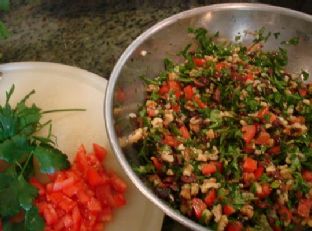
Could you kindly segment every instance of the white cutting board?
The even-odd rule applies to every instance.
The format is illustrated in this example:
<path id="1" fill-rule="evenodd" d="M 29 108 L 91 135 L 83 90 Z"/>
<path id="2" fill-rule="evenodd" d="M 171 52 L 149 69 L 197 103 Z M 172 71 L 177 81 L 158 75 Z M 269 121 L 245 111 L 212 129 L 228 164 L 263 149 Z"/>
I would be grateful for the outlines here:
<path id="1" fill-rule="evenodd" d="M 5 91 L 9 90 L 12 85 L 15 84 L 15 91 L 10 102 L 14 104 L 32 90 L 35 89 L 36 93 L 29 99 L 28 103 L 34 103 L 43 110 L 78 108 L 85 108 L 86 112 L 64 112 L 48 114 L 43 117 L 42 122 L 52 119 L 52 132 L 57 138 L 57 144 L 58 148 L 68 155 L 71 161 L 80 144 L 84 144 L 87 150 L 91 151 L 92 147 L 92 143 L 97 143 L 106 147 L 110 151 L 106 161 L 106 166 L 113 169 L 127 182 L 128 190 L 126 194 L 127 204 L 126 206 L 115 211 L 113 215 L 113 220 L 106 226 L 105 230 L 110 231 L 157 231 L 161 230 L 164 213 L 145 198 L 131 182 L 125 174 L 116 159 L 110 147 L 106 132 L 103 111 L 103 106 L 107 80 L 87 71 L 77 68 L 60 64 L 39 62 L 22 62 L 20 63 L 12 63 L 0 65 L 0 72 L 2 72 L 2 76 L 0 80 L 0 102 L 2 105 L 5 101 Z"/>

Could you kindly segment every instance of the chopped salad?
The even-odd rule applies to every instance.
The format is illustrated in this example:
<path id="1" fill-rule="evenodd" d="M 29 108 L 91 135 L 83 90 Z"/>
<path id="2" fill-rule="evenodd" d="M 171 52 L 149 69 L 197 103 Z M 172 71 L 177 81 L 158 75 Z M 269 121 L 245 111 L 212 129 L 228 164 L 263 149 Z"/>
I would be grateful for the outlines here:
<path id="1" fill-rule="evenodd" d="M 298 43 L 297 37 L 283 43 L 276 51 L 265 51 L 262 46 L 271 34 L 262 29 L 255 33 L 253 43 L 248 46 L 238 42 L 216 42 L 218 35 L 209 36 L 205 28 L 189 29 L 196 39 L 196 45 L 189 45 L 180 53 L 184 58 L 183 62 L 177 64 L 165 58 L 165 71 L 153 79 L 146 79 L 146 99 L 136 115 L 132 115 L 138 126 L 128 137 L 128 142 L 139 148 L 138 155 L 140 164 L 133 169 L 149 182 L 155 193 L 172 207 L 191 219 L 205 226 L 219 231 L 266 230 L 304 230 L 312 225 L 311 207 L 312 203 L 312 132 L 311 128 L 312 118 L 312 84 L 305 83 L 309 76 L 308 72 L 290 73 L 285 69 L 288 61 L 286 46 Z"/>

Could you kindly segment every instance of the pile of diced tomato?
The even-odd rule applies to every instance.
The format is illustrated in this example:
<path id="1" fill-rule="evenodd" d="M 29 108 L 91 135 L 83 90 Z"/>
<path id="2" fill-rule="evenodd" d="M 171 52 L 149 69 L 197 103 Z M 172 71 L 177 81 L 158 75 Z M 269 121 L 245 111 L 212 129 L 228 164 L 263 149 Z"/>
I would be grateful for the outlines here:
<path id="1" fill-rule="evenodd" d="M 69 170 L 58 172 L 52 176 L 50 176 L 51 182 L 45 185 L 42 184 L 32 177 L 31 182 L 39 191 L 39 195 L 35 203 L 44 219 L 46 224 L 45 231 L 68 230 L 74 230 L 89 231 L 104 230 L 104 224 L 112 219 L 112 213 L 114 209 L 125 205 L 126 201 L 124 195 L 127 187 L 123 180 L 114 173 L 106 170 L 103 165 L 104 160 L 107 152 L 104 148 L 94 143 L 93 148 L 93 153 L 87 154 L 83 144 L 79 149 L 77 153 L 73 164 Z"/>

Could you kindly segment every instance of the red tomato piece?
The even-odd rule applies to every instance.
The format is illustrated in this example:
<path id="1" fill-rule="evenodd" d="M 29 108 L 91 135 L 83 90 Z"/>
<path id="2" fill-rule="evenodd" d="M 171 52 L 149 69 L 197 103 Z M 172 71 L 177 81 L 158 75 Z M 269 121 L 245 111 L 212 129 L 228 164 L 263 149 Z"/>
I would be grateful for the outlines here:
<path id="1" fill-rule="evenodd" d="M 87 154 L 84 146 L 82 145 L 81 145 L 78 150 L 76 156 L 75 160 L 75 164 L 80 172 L 81 172 L 85 173 L 88 168 L 87 159 Z"/>
<path id="2" fill-rule="evenodd" d="M 264 120 L 262 121 L 266 122 L 266 117 L 270 118 L 269 119 L 269 122 L 272 123 L 277 119 L 277 116 L 273 113 L 269 111 L 269 107 L 263 107 L 258 113 L 258 115 L 257 115 L 259 119 Z"/>
<path id="3" fill-rule="evenodd" d="M 187 128 L 186 129 L 186 125 L 185 127 L 184 125 L 180 127 L 179 130 L 180 131 L 183 138 L 188 139 L 190 138 L 190 134 Z"/>
<path id="4" fill-rule="evenodd" d="M 207 107 L 208 106 L 204 103 L 202 101 L 198 96 L 194 96 L 194 101 L 198 106 L 199 108 L 203 109 Z"/>
<path id="5" fill-rule="evenodd" d="M 118 208 L 124 206 L 126 204 L 126 200 L 123 194 L 122 193 L 118 193 L 113 195 L 114 203 L 115 207 Z"/>
<path id="6" fill-rule="evenodd" d="M 231 214 L 235 213 L 236 210 L 235 209 L 232 205 L 224 205 L 223 208 L 223 214 L 227 215 L 228 216 L 233 215 Z"/>
<path id="7" fill-rule="evenodd" d="M 305 88 L 300 88 L 298 91 L 300 95 L 300 96 L 305 97 L 307 94 L 307 89 Z"/>
<path id="8" fill-rule="evenodd" d="M 159 90 L 159 94 L 162 96 L 166 96 L 168 94 L 169 90 L 170 90 L 168 85 L 164 83 L 160 88 Z"/>
<path id="9" fill-rule="evenodd" d="M 264 199 L 265 198 L 271 194 L 272 190 L 271 186 L 267 183 L 264 183 L 261 185 L 262 189 L 261 193 L 257 193 L 257 195 L 260 199 Z"/>
<path id="10" fill-rule="evenodd" d="M 184 93 L 185 99 L 190 100 L 193 98 L 194 94 L 194 93 L 192 85 L 188 85 L 183 89 Z"/>
<path id="11" fill-rule="evenodd" d="M 179 112 L 180 110 L 180 105 L 178 104 L 171 104 L 171 107 L 174 112 Z"/>
<path id="12" fill-rule="evenodd" d="M 258 162 L 258 166 L 254 173 L 254 175 L 256 179 L 257 180 L 261 177 L 264 171 L 264 167 L 260 164 Z"/>
<path id="13" fill-rule="evenodd" d="M 257 169 L 257 161 L 249 157 L 245 158 L 243 165 L 243 171 L 246 172 L 252 173 L 253 172 Z"/>
<path id="14" fill-rule="evenodd" d="M 72 186 L 75 182 L 75 181 L 74 177 L 69 177 L 69 178 L 62 180 L 56 180 L 54 184 L 53 185 L 53 191 L 59 191 L 67 187 Z"/>
<path id="15" fill-rule="evenodd" d="M 194 64 L 198 67 L 202 67 L 206 62 L 207 61 L 203 58 L 199 58 L 193 57 L 193 60 Z"/>
<path id="16" fill-rule="evenodd" d="M 226 227 L 225 231 L 241 231 L 243 230 L 243 226 L 241 222 L 237 221 L 232 221 L 234 222 L 229 222 L 229 223 Z"/>
<path id="17" fill-rule="evenodd" d="M 298 214 L 302 217 L 307 218 L 310 216 L 311 205 L 312 205 L 310 200 L 308 199 L 300 199 L 297 210 Z"/>
<path id="18" fill-rule="evenodd" d="M 161 170 L 163 165 L 163 164 L 158 160 L 159 159 L 154 156 L 152 157 L 151 158 L 153 164 L 156 169 L 156 170 L 160 171 Z"/>
<path id="19" fill-rule="evenodd" d="M 219 72 L 224 68 L 226 67 L 226 64 L 222 62 L 218 62 L 220 63 L 217 63 L 215 67 L 217 72 Z"/>
<path id="20" fill-rule="evenodd" d="M 268 153 L 273 155 L 277 155 L 281 153 L 281 150 L 280 145 L 276 145 L 276 146 L 271 147 L 273 148 L 268 149 L 267 153 L 268 151 Z"/>
<path id="21" fill-rule="evenodd" d="M 166 134 L 165 134 L 163 142 L 168 145 L 172 147 L 176 147 L 180 144 L 179 143 L 174 136 Z"/>
<path id="22" fill-rule="evenodd" d="M 102 184 L 106 182 L 103 181 L 103 179 L 96 169 L 92 168 L 89 168 L 87 171 L 87 181 L 90 186 L 97 186 Z"/>
<path id="23" fill-rule="evenodd" d="M 178 100 L 180 98 L 182 91 L 181 93 L 181 88 L 179 83 L 177 81 L 173 80 L 169 80 L 168 83 L 169 89 L 172 90 L 172 91 L 175 95 Z"/>
<path id="24" fill-rule="evenodd" d="M 126 191 L 127 187 L 126 183 L 119 177 L 115 174 L 112 174 L 110 178 L 111 185 L 116 192 L 123 193 Z"/>
<path id="25" fill-rule="evenodd" d="M 217 168 L 215 164 L 213 163 L 206 163 L 201 165 L 201 170 L 203 175 L 209 175 L 214 173 L 217 172 Z"/>
<path id="26" fill-rule="evenodd" d="M 192 207 L 194 211 L 196 218 L 199 219 L 201 218 L 203 212 L 207 207 L 207 206 L 201 199 L 197 198 L 193 198 L 192 201 Z"/>
<path id="27" fill-rule="evenodd" d="M 250 143 L 251 140 L 255 137 L 256 133 L 256 125 L 245 125 L 242 127 L 243 139 L 246 143 Z"/>
<path id="28" fill-rule="evenodd" d="M 257 138 L 256 137 L 255 143 L 259 145 L 270 145 L 270 138 L 271 140 L 270 134 L 265 131 L 261 131 Z"/>
<path id="29" fill-rule="evenodd" d="M 55 210 L 51 204 L 46 204 L 48 205 L 44 208 L 43 213 L 43 215 L 45 219 L 47 224 L 50 225 L 55 224 L 58 220 L 58 216 Z"/>
<path id="30" fill-rule="evenodd" d="M 307 170 L 303 170 L 302 172 L 302 176 L 304 180 L 308 182 L 312 182 L 312 171 Z"/>
<path id="31" fill-rule="evenodd" d="M 254 75 L 252 73 L 248 73 L 245 78 L 245 81 L 252 80 L 254 80 Z"/>
<path id="32" fill-rule="evenodd" d="M 213 163 L 216 167 L 218 172 L 222 173 L 223 171 L 223 166 L 222 162 L 218 161 L 211 161 L 211 163 Z"/>
<path id="33" fill-rule="evenodd" d="M 204 201 L 208 207 L 211 207 L 215 202 L 217 197 L 217 193 L 215 189 L 211 189 L 207 194 L 205 198 L 204 197 Z"/>
<path id="34" fill-rule="evenodd" d="M 55 230 L 91 231 L 101 229 L 103 230 L 104 222 L 111 220 L 113 209 L 120 207 L 126 204 L 126 200 L 124 196 L 127 186 L 117 175 L 112 172 L 107 172 L 101 164 L 101 160 L 104 160 L 106 154 L 101 146 L 95 145 L 94 153 L 87 155 L 83 146 L 79 147 L 74 163 L 70 169 L 56 173 L 53 177 L 51 177 L 52 182 L 44 186 L 32 179 L 33 184 L 39 189 L 45 189 L 39 195 L 35 202 L 38 208 L 39 212 L 45 220 L 46 224 L 45 230 L 50 231 Z M 101 152 L 96 154 L 99 150 Z"/>
<path id="35" fill-rule="evenodd" d="M 93 146 L 93 150 L 95 155 L 98 159 L 99 161 L 103 161 L 107 155 L 107 150 L 103 147 L 99 145 L 94 143 Z"/>
<path id="36" fill-rule="evenodd" d="M 291 221 L 292 217 L 292 213 L 291 212 L 287 207 L 283 206 L 282 206 L 277 210 L 279 215 L 280 215 L 281 220 L 282 220 L 286 222 Z"/>

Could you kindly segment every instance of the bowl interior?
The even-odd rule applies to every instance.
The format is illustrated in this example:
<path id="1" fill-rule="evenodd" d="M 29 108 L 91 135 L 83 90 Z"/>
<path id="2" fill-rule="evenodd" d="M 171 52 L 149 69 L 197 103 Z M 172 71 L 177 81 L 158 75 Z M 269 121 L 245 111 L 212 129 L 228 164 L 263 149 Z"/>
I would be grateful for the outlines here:
<path id="1" fill-rule="evenodd" d="M 112 116 L 112 131 L 108 131 L 111 138 L 117 138 L 122 140 L 122 137 L 126 137 L 134 128 L 129 119 L 129 113 L 136 112 L 139 105 L 143 103 L 144 97 L 144 84 L 140 76 L 144 76 L 148 78 L 153 78 L 163 70 L 163 59 L 166 57 L 176 61 L 180 59 L 176 54 L 180 51 L 188 44 L 193 42 L 192 37 L 187 33 L 188 27 L 204 27 L 211 33 L 219 32 L 220 38 L 234 41 L 237 35 L 241 35 L 241 41 L 247 43 L 251 41 L 253 37 L 245 35 L 245 31 L 252 32 L 264 27 L 266 31 L 274 33 L 281 33 L 277 39 L 272 35 L 266 44 L 264 49 L 273 49 L 278 47 L 281 41 L 288 40 L 293 37 L 299 37 L 300 43 L 296 46 L 288 46 L 289 61 L 288 68 L 289 72 L 299 72 L 303 69 L 312 73 L 312 17 L 307 15 L 280 8 L 263 5 L 243 4 L 224 4 L 195 9 L 176 15 L 156 25 L 137 39 L 126 51 L 115 67 L 110 80 L 112 89 L 107 93 L 107 99 L 111 104 L 112 108 L 106 108 L 106 116 Z M 136 150 L 131 147 L 115 150 L 118 155 L 124 155 L 128 163 L 126 163 L 120 158 L 122 166 L 129 168 L 129 163 L 138 163 Z M 199 229 L 191 222 L 186 222 L 192 229 Z M 154 202 L 157 201 L 156 196 L 149 196 L 154 197 Z"/>

